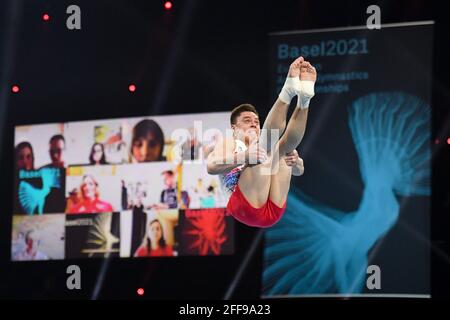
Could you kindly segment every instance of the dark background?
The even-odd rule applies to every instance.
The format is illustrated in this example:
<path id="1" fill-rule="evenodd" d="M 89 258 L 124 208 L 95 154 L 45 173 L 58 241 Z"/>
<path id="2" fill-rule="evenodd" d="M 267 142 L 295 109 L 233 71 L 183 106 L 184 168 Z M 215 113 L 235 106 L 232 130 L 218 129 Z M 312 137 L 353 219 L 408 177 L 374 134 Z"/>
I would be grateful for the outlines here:
<path id="1" fill-rule="evenodd" d="M 174 1 L 174 9 L 167 13 L 163 8 L 163 1 L 68 1 L 62 0 L 44 1 L 1 0 L 0 5 L 0 90 L 1 195 L 2 211 L 0 215 L 0 298 L 91 298 L 98 279 L 102 280 L 98 298 L 137 298 L 136 288 L 145 287 L 145 298 L 194 299 L 222 299 L 258 231 L 236 223 L 236 255 L 232 257 L 181 257 L 177 259 L 119 260 L 76 260 L 24 263 L 9 263 L 12 207 L 13 129 L 16 124 L 41 123 L 147 115 L 226 111 L 243 102 L 253 103 L 265 115 L 270 107 L 269 68 L 269 32 L 345 26 L 364 25 L 367 19 L 366 8 L 373 3 L 381 6 L 382 23 L 435 20 L 433 67 L 433 149 L 432 243 L 432 296 L 450 298 L 449 246 L 450 198 L 446 186 L 449 176 L 449 147 L 444 141 L 450 136 L 448 110 L 450 100 L 449 81 L 448 10 L 443 1 L 240 1 Z M 233 298 L 259 298 L 262 242 L 257 248 L 233 294 Z M 82 291 L 71 292 L 66 289 L 66 266 L 79 264 L 82 271 Z M 81 9 L 81 30 L 69 31 L 66 27 L 66 7 L 76 3 Z M 17 83 L 21 89 L 20 94 L 12 94 L 10 88 Z M 52 16 L 49 22 L 42 21 L 41 16 L 45 12 Z M 135 93 L 128 92 L 130 82 L 138 86 Z"/>

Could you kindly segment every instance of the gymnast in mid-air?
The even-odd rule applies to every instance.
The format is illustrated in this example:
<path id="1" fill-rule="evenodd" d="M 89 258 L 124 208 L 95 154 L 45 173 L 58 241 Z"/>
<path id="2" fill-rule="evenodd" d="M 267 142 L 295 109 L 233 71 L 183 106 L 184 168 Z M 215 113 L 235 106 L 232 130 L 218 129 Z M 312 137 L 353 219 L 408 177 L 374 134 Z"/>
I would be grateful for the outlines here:
<path id="1" fill-rule="evenodd" d="M 290 185 L 291 175 L 302 175 L 304 171 L 303 161 L 296 150 L 304 135 L 305 131 L 310 100 L 314 95 L 314 85 L 317 78 L 317 73 L 314 67 L 301 56 L 291 64 L 283 87 L 277 99 L 271 109 L 261 129 L 258 113 L 254 106 L 247 104 L 242 104 L 232 110 L 230 118 L 231 127 L 233 131 L 233 137 L 225 137 L 219 140 L 207 159 L 207 170 L 209 174 L 219 174 L 225 189 L 230 195 L 226 211 L 239 221 L 247 225 L 257 227 L 269 227 L 275 224 L 282 216 L 286 208 L 286 203 Z M 294 96 L 297 96 L 297 104 L 286 126 L 287 113 L 290 103 Z"/>

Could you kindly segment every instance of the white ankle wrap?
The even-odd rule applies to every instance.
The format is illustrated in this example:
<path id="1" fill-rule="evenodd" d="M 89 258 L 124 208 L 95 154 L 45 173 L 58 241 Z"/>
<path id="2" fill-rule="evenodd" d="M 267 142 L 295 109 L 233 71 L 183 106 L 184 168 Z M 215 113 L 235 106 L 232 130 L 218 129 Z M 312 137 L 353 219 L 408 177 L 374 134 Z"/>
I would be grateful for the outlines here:
<path id="1" fill-rule="evenodd" d="M 296 93 L 298 93 L 297 107 L 300 107 L 301 109 L 305 109 L 309 107 L 310 101 L 313 97 L 315 94 L 314 90 L 314 86 L 315 82 L 310 80 L 300 80 L 300 90 Z"/>
<path id="2" fill-rule="evenodd" d="M 298 94 L 299 89 L 301 85 L 300 82 L 301 82 L 299 78 L 297 77 L 287 77 L 282 89 L 279 95 L 280 100 L 284 102 L 285 103 L 289 104 L 294 96 Z"/>

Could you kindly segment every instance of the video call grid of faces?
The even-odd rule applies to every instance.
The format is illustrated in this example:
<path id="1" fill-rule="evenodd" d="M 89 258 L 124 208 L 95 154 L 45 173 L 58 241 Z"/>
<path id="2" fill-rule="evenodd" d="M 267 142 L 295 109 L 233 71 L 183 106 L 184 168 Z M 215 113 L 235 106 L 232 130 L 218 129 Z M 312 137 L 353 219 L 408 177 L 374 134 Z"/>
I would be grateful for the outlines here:
<path id="1" fill-rule="evenodd" d="M 207 174 L 205 157 L 211 152 L 219 134 L 227 129 L 228 113 L 210 113 L 181 115 L 98 120 L 23 126 L 17 126 L 15 130 L 15 160 L 14 205 L 12 233 L 11 260 L 16 261 L 103 257 L 137 258 L 142 257 L 170 257 L 188 255 L 228 255 L 234 252 L 234 230 L 233 219 L 226 214 L 227 195 L 222 188 L 218 177 Z"/>

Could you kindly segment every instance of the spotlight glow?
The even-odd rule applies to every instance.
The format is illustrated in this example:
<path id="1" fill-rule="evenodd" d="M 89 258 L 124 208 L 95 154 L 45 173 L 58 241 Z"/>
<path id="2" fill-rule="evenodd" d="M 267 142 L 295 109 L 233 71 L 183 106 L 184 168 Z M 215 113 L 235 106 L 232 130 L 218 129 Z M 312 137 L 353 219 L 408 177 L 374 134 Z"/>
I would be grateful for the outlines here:
<path id="1" fill-rule="evenodd" d="M 172 2 L 168 1 L 167 0 L 164 4 L 164 8 L 167 10 L 173 9 L 172 8 L 173 6 Z"/>

